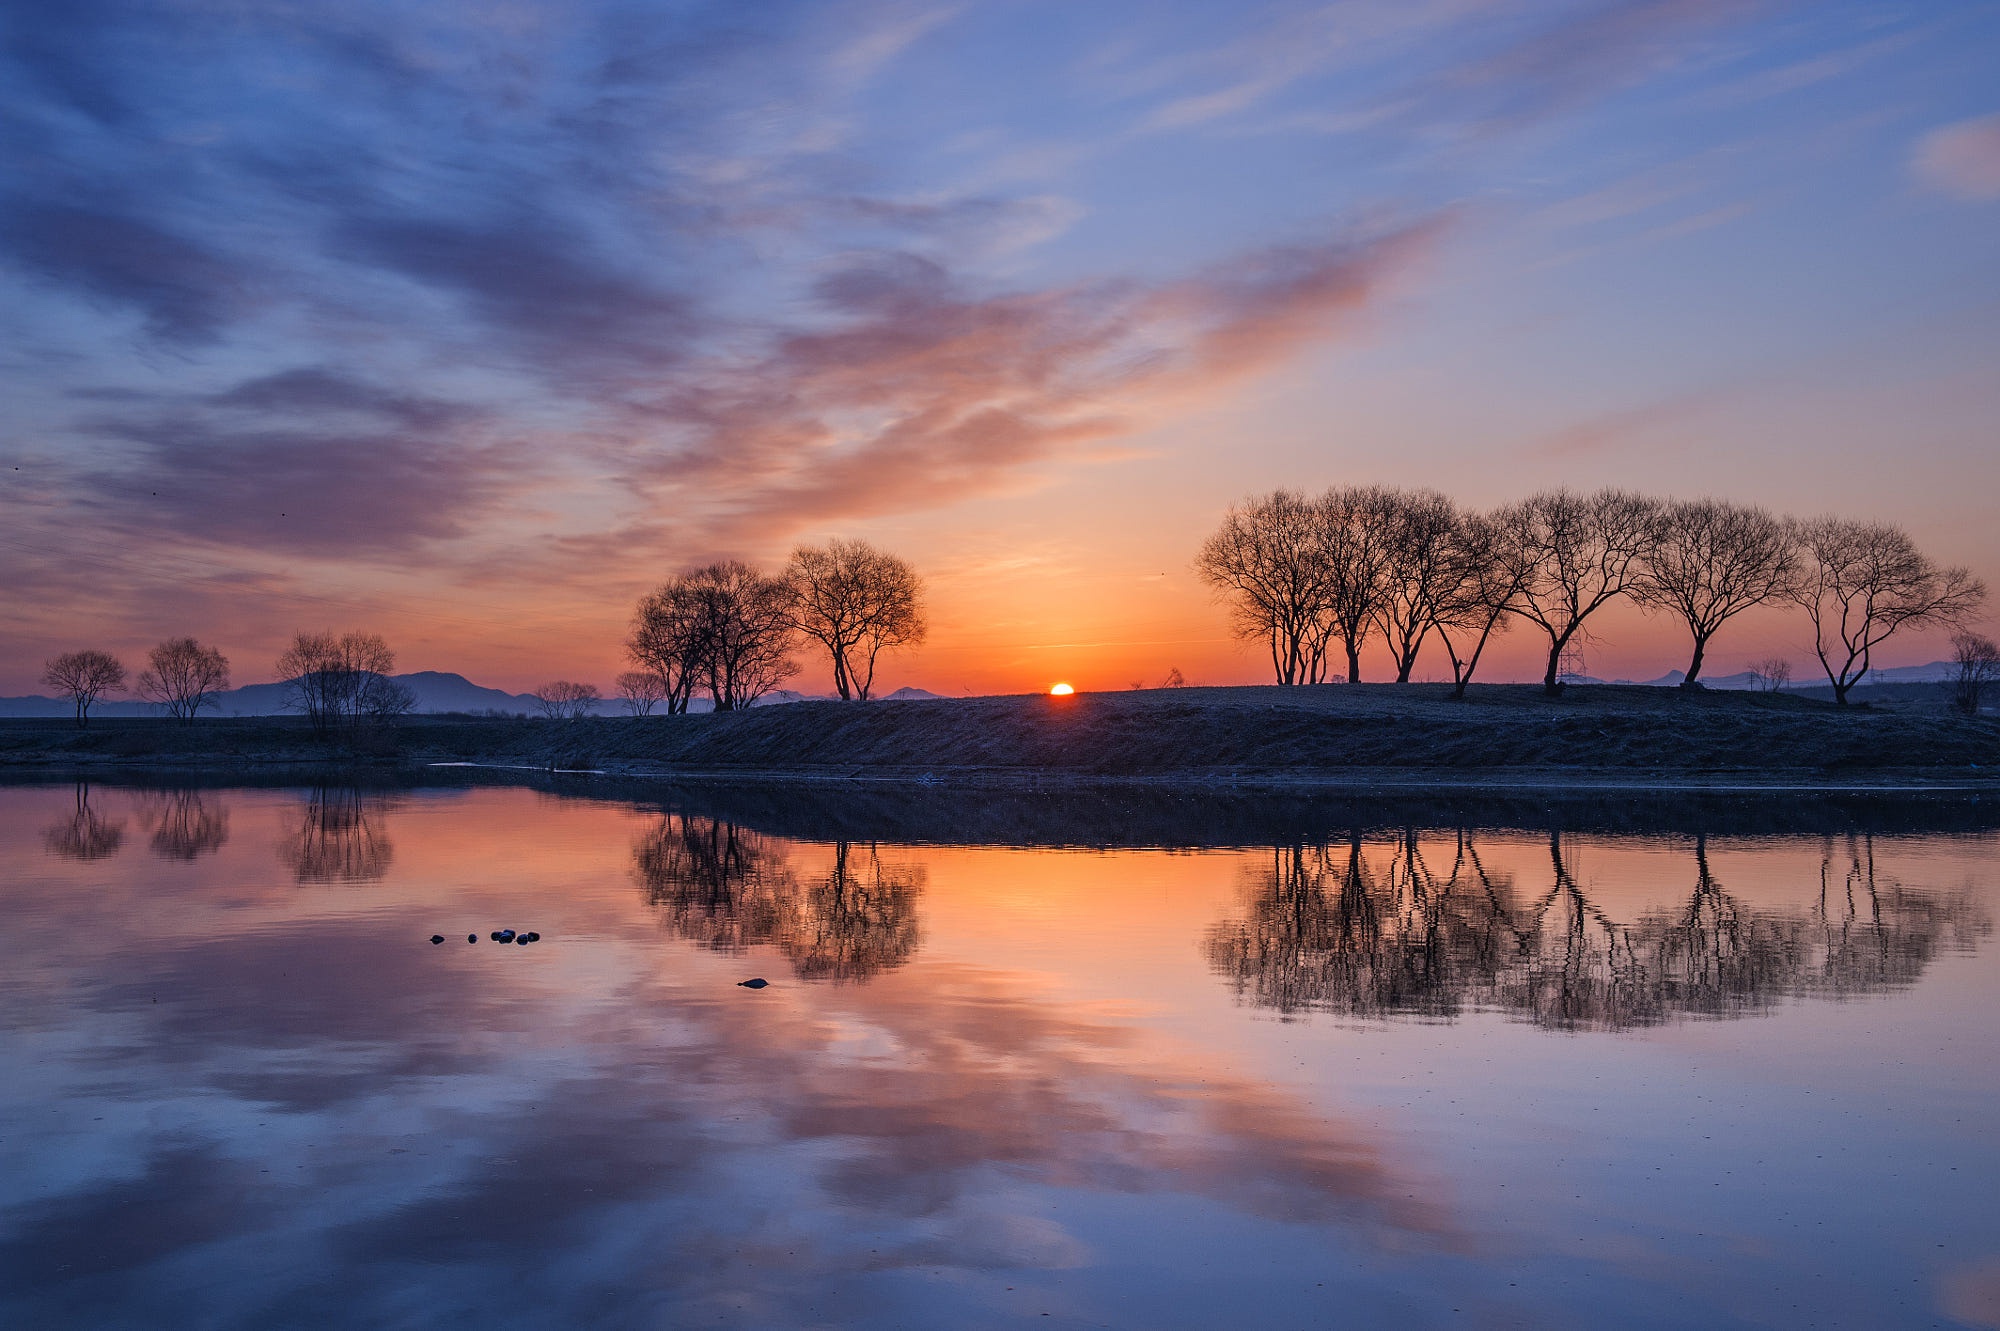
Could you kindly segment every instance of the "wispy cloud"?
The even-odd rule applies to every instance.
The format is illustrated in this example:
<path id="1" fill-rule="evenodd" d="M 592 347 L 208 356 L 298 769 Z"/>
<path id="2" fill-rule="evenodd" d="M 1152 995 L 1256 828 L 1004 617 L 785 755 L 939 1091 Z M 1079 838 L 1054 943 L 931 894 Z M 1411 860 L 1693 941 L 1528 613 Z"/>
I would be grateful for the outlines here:
<path id="1" fill-rule="evenodd" d="M 1936 128 L 1923 136 L 1916 145 L 1911 163 L 1919 179 L 1931 187 L 1959 197 L 1978 200 L 2000 198 L 2000 112 Z"/>

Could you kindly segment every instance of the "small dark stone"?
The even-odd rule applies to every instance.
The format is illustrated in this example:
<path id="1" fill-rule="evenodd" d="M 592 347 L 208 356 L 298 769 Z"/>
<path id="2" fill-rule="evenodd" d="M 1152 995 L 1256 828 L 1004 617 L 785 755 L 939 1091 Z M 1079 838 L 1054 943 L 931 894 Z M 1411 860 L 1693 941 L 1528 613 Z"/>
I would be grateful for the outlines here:
<path id="1" fill-rule="evenodd" d="M 522 935 L 517 937 L 513 940 L 516 944 L 524 946 L 528 945 L 531 940 L 526 935 Z"/>
<path id="2" fill-rule="evenodd" d="M 468 944 L 476 944 L 477 940 L 476 934 L 468 934 L 467 938 Z"/>
<path id="3" fill-rule="evenodd" d="M 524 936 L 529 942 L 537 942 L 541 940 L 541 936 L 539 932 L 531 931 Z"/>
<path id="4" fill-rule="evenodd" d="M 514 930 L 508 929 L 504 929 L 497 932 L 494 936 L 497 941 L 506 943 L 514 941 L 516 934 Z"/>
<path id="5" fill-rule="evenodd" d="M 768 987 L 769 982 L 763 978 L 759 977 L 740 982 L 738 987 L 744 987 L 754 989 L 760 989 Z"/>
<path id="6" fill-rule="evenodd" d="M 433 945 L 437 945 L 442 943 L 445 941 L 443 936 L 434 934 L 430 940 Z"/>

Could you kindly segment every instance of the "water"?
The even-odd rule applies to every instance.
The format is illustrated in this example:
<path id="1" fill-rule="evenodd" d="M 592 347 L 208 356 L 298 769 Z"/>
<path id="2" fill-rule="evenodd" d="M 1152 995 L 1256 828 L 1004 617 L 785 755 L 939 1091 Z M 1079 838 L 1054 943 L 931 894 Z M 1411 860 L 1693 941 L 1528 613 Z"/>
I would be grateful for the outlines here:
<path id="1" fill-rule="evenodd" d="M 786 800 L 714 795 L 693 808 L 493 786 L 429 790 L 148 790 L 63 786 L 0 788 L 7 960 L 0 989 L 0 1314 L 5 1326 L 1472 1326 L 2000 1326 L 2000 972 L 1993 941 L 1998 840 L 1959 812 L 1954 832 L 1834 810 L 1761 817 L 1733 807 L 1602 819 L 1296 809 L 1270 822 L 1196 802 Z M 1048 842 L 1179 840 L 1175 847 L 1083 849 Z M 488 941 L 499 927 L 542 932 L 530 947 Z"/>

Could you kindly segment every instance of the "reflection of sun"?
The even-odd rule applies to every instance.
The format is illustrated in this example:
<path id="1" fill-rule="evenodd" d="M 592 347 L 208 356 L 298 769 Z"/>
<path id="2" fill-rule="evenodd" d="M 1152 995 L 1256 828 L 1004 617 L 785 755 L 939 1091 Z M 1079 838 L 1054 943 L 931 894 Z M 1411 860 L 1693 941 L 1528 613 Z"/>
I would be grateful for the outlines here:
<path id="1" fill-rule="evenodd" d="M 1063 682 L 1057 683 L 1049 690 L 1052 696 L 1067 696 L 1073 694 L 1074 690 L 1070 684 Z"/>

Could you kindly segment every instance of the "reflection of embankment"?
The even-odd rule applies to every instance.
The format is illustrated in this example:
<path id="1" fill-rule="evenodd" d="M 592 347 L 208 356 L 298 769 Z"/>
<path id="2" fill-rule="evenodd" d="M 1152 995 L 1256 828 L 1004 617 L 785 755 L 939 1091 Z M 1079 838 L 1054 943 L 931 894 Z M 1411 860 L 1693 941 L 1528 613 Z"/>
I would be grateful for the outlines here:
<path id="1" fill-rule="evenodd" d="M 228 839 L 228 808 L 215 793 L 191 789 L 143 793 L 139 800 L 141 822 L 149 829 L 153 853 L 165 858 L 191 861 L 203 854 L 217 851 Z"/>
<path id="2" fill-rule="evenodd" d="M 385 875 L 393 857 L 393 846 L 382 827 L 390 801 L 383 796 L 350 788 L 313 788 L 299 812 L 298 828 L 279 843 L 278 854 L 300 883 L 358 882 L 378 880 Z"/>
<path id="3" fill-rule="evenodd" d="M 778 841 L 723 821 L 667 814 L 634 848 L 635 875 L 676 934 L 708 946 L 731 952 L 762 944 L 775 945 L 806 979 L 858 980 L 904 963 L 916 950 L 920 937 L 916 903 L 926 880 L 923 865 L 884 862 L 877 847 L 836 842 L 831 871 L 803 882 Z"/>
<path id="4" fill-rule="evenodd" d="M 1270 863 L 1247 875 L 1245 911 L 1211 929 L 1205 948 L 1212 966 L 1254 1004 L 1287 1013 L 1449 1018 L 1467 1007 L 1498 1009 L 1557 1029 L 1629 1028 L 1691 1016 L 1727 1017 L 1763 1013 L 1789 997 L 1862 995 L 1914 983 L 1942 947 L 1971 945 L 1992 926 L 1969 893 L 1910 888 L 1876 871 L 1873 844 L 1866 837 L 1826 842 L 1816 902 L 1806 908 L 1760 908 L 1734 898 L 1710 871 L 1704 842 L 1697 840 L 1691 858 L 1693 884 L 1685 906 L 1620 923 L 1596 907 L 1574 877 L 1559 835 L 1551 834 L 1548 881 L 1526 888 L 1510 874 L 1489 870 L 1468 832 L 1433 854 L 1411 829 L 1385 855 L 1366 851 L 1358 834 L 1343 845 L 1297 845 L 1275 849 Z"/>
<path id="5" fill-rule="evenodd" d="M 75 788 L 73 814 L 48 826 L 43 833 L 44 845 L 50 853 L 65 858 L 83 861 L 102 859 L 115 854 L 122 844 L 124 823 L 107 821 L 91 805 L 89 783 L 78 783 Z"/>

